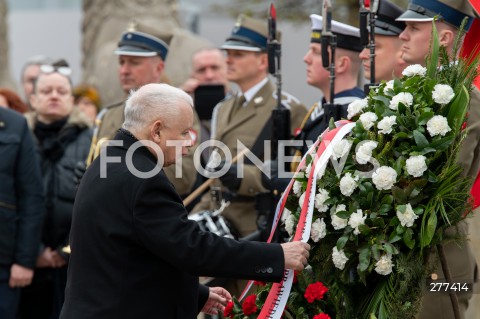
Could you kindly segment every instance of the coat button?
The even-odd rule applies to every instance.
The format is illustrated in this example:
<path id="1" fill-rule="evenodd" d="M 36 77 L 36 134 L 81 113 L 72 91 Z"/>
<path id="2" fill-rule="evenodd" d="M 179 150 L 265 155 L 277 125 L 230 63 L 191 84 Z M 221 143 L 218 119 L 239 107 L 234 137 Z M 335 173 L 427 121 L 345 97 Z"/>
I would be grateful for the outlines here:
<path id="1" fill-rule="evenodd" d="M 262 267 L 261 270 L 262 273 L 266 273 L 266 271 L 267 271 L 265 267 Z"/>
<path id="2" fill-rule="evenodd" d="M 273 270 L 272 267 L 268 267 L 267 269 L 267 273 L 271 274 L 272 272 L 273 274 Z"/>
<path id="3" fill-rule="evenodd" d="M 256 274 L 257 273 L 260 273 L 260 267 L 259 266 L 255 266 L 254 270 Z"/>

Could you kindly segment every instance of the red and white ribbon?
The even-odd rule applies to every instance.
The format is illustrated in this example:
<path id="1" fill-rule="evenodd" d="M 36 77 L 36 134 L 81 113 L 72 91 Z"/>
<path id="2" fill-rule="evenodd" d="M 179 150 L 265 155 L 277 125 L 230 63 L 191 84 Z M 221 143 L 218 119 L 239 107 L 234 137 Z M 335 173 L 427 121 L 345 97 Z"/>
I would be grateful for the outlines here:
<path id="1" fill-rule="evenodd" d="M 318 177 L 318 173 L 325 168 L 333 152 L 332 144 L 340 140 L 351 131 L 356 124 L 348 121 L 339 121 L 336 128 L 330 131 L 325 131 L 322 135 L 321 142 L 317 141 L 308 151 L 307 154 L 314 155 L 314 158 L 308 179 L 304 200 L 293 241 L 298 241 L 307 242 L 310 237 L 315 197 L 317 191 L 316 182 Z M 281 282 L 273 284 L 262 309 L 258 317 L 260 319 L 280 319 L 286 306 L 292 285 L 294 272 L 290 269 L 286 269 Z M 283 193 L 276 210 L 274 221 L 269 238 L 267 242 L 271 241 L 285 208 L 286 201 L 294 183 L 294 179 L 292 179 Z M 306 154 L 302 159 L 295 174 L 304 169 L 307 156 Z M 254 281 L 250 281 L 241 296 L 240 301 L 244 298 L 246 293 L 252 285 Z"/>

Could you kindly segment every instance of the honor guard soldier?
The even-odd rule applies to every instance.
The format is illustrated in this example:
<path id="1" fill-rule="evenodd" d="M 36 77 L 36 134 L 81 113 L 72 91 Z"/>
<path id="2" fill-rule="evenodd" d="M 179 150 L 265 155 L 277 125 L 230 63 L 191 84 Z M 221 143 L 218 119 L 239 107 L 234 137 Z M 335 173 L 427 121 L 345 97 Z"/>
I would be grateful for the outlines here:
<path id="1" fill-rule="evenodd" d="M 399 37 L 402 41 L 402 57 L 407 63 L 425 65 L 425 58 L 430 52 L 430 46 L 432 31 L 432 20 L 437 19 L 435 23 L 438 33 L 439 42 L 449 53 L 453 53 L 454 42 L 458 32 L 468 31 L 473 19 L 473 10 L 467 0 L 414 0 L 409 3 L 408 9 L 397 20 L 406 22 L 406 27 Z M 463 169 L 464 176 L 477 176 L 480 164 L 480 91 L 475 87 L 470 94 L 470 107 L 468 111 L 467 130 L 467 135 L 460 148 L 457 161 Z M 469 284 L 470 285 L 478 279 L 477 266 L 470 244 L 468 240 L 460 245 L 453 239 L 450 243 L 443 245 L 448 269 L 454 282 Z M 457 318 L 451 302 L 449 294 L 435 294 L 426 292 L 423 301 L 423 307 L 420 318 Z M 473 292 L 470 288 L 469 291 L 457 294 L 459 318 L 463 318 Z M 444 270 L 438 261 L 430 279 L 445 282 Z M 461 236 L 468 236 L 467 222 L 462 222 L 457 226 Z M 447 229 L 446 236 L 458 236 L 457 230 Z M 464 31 L 460 30 L 462 22 L 466 18 L 468 19 Z"/>
<path id="2" fill-rule="evenodd" d="M 364 98 L 364 93 L 358 86 L 358 79 L 361 63 L 358 55 L 362 48 L 360 41 L 359 29 L 343 23 L 331 20 L 331 31 L 336 37 L 335 61 L 334 70 L 334 95 L 333 104 L 338 105 L 341 109 L 342 118 L 346 118 L 346 110 L 348 105 L 355 100 Z M 318 88 L 323 93 L 323 98 L 311 108 L 308 115 L 304 120 L 302 124 L 301 133 L 296 136 L 296 139 L 305 141 L 300 153 L 305 154 L 311 142 L 315 142 L 320 134 L 328 127 L 328 122 L 324 117 L 324 104 L 331 100 L 330 87 L 330 72 L 323 66 L 322 55 L 322 46 L 321 42 L 323 23 L 323 17 L 315 14 L 310 15 L 312 25 L 311 38 L 309 49 L 304 57 L 304 61 L 307 65 L 307 83 L 312 86 Z"/>
<path id="3" fill-rule="evenodd" d="M 277 107 L 277 97 L 276 88 L 273 82 L 268 76 L 267 37 L 268 32 L 267 23 L 246 16 L 240 15 L 231 34 L 221 47 L 226 52 L 227 70 L 228 80 L 237 84 L 240 90 L 237 95 L 233 95 L 218 104 L 214 111 L 212 121 L 212 139 L 223 142 L 234 157 L 238 154 L 237 141 L 241 142 L 254 153 L 256 157 L 263 159 L 264 141 L 271 139 L 272 130 L 265 129 L 271 119 L 272 111 Z M 222 213 L 230 221 L 242 237 L 257 231 L 257 214 L 255 210 L 255 195 L 269 191 L 262 185 L 261 179 L 262 171 L 254 165 L 248 165 L 246 161 L 241 167 L 244 178 L 237 178 L 237 165 L 231 165 L 227 172 L 214 183 L 215 194 L 225 197 L 232 203 Z M 305 106 L 296 98 L 286 93 L 282 93 L 282 106 L 290 110 L 291 127 L 295 128 L 299 126 L 307 111 Z M 192 212 L 217 208 L 217 203 L 212 198 L 211 194 L 205 194 Z"/>
<path id="4" fill-rule="evenodd" d="M 394 78 L 401 78 L 403 69 L 408 65 L 401 57 L 401 48 L 402 42 L 398 37 L 405 28 L 405 22 L 395 20 L 405 11 L 388 0 L 380 0 L 374 25 L 375 41 L 375 52 L 374 56 L 375 70 L 375 78 L 376 82 L 392 80 Z M 363 62 L 363 67 L 365 78 L 370 80 L 370 57 L 368 48 L 364 48 L 359 55 Z M 369 28 L 367 32 L 371 32 Z"/>
<path id="5" fill-rule="evenodd" d="M 135 31 L 132 26 L 129 31 L 123 33 L 114 54 L 119 57 L 119 68 L 118 73 L 120 82 L 125 94 L 129 94 L 131 90 L 136 90 L 142 86 L 151 83 L 159 83 L 163 79 L 165 63 L 169 48 L 167 44 L 162 39 L 145 32 Z M 125 102 L 121 101 L 102 110 L 98 116 L 96 122 L 96 126 L 88 163 L 92 161 L 98 154 L 102 143 L 112 138 L 120 128 L 124 120 L 124 116 Z M 200 132 L 198 119 L 195 117 L 192 135 L 192 141 L 194 144 L 187 156 L 182 158 L 181 169 L 181 177 L 176 178 L 176 170 L 180 168 L 180 164 L 164 168 L 167 176 L 174 185 L 179 194 L 184 195 L 190 191 L 195 181 L 196 175 L 193 159 L 198 132 Z"/>

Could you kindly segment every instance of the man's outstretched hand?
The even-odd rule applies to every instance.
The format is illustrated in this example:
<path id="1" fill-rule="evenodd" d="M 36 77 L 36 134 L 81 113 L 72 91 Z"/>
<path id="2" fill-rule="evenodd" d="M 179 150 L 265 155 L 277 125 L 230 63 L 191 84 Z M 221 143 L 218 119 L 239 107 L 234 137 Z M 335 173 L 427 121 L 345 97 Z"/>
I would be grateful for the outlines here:
<path id="1" fill-rule="evenodd" d="M 207 301 L 203 307 L 201 312 L 211 315 L 215 315 L 219 313 L 219 312 L 223 313 L 225 306 L 227 302 L 232 300 L 232 297 L 228 291 L 221 287 L 209 287 L 209 296 Z"/>

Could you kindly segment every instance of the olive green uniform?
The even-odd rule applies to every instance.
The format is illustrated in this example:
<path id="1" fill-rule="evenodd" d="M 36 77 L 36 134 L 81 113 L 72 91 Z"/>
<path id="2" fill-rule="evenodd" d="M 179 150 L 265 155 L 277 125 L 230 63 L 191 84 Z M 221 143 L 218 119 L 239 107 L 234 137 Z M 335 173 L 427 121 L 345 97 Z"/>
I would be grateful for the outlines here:
<path id="1" fill-rule="evenodd" d="M 276 90 L 274 85 L 270 79 L 246 105 L 237 110 L 233 110 L 235 95 L 219 103 L 215 108 L 212 123 L 212 139 L 220 141 L 228 147 L 233 157 L 238 154 L 237 139 L 247 147 L 251 149 L 271 115 L 273 109 L 277 108 Z M 244 176 L 235 197 L 222 214 L 230 221 L 241 236 L 245 236 L 257 230 L 257 215 L 254 205 L 254 196 L 258 193 L 268 192 L 266 188 L 262 185 L 260 169 L 253 165 L 243 165 Z M 297 98 L 282 92 L 282 105 L 290 109 L 292 132 L 299 127 L 308 110 Z M 192 212 L 204 210 L 214 210 L 216 203 L 212 200 L 209 192 L 202 197 L 200 202 L 194 208 Z M 216 180 L 215 185 L 221 187 L 221 180 Z"/>

